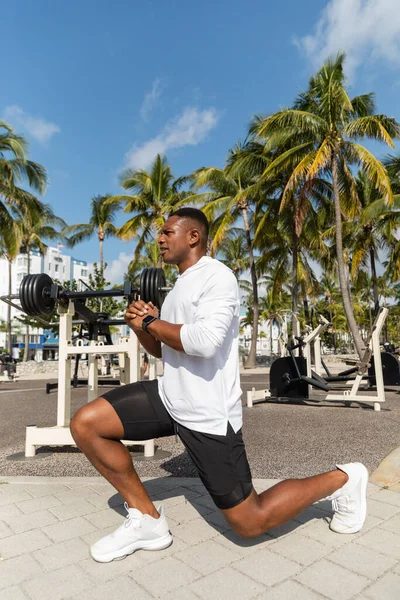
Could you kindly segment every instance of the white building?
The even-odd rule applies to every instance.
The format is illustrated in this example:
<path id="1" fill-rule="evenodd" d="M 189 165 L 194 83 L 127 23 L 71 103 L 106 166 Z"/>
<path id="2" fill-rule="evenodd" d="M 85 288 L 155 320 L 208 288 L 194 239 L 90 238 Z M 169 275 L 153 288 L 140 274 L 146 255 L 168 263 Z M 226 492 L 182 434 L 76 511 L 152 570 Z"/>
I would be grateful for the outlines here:
<path id="1" fill-rule="evenodd" d="M 57 280 L 62 283 L 73 279 L 87 283 L 89 274 L 87 262 L 62 253 L 60 247 L 47 247 L 46 254 L 42 255 L 38 252 L 33 250 L 31 253 L 30 273 L 47 273 L 53 280 Z M 28 271 L 28 260 L 26 254 L 19 254 L 12 264 L 12 294 L 18 294 L 20 283 Z M 0 258 L 0 296 L 9 295 L 8 283 L 9 262 L 4 258 Z M 40 339 L 43 335 L 43 330 L 34 330 L 30 331 L 30 348 L 33 354 L 37 354 L 41 347 Z M 0 301 L 0 321 L 6 321 L 8 306 L 5 302 Z M 6 347 L 6 333 L 0 331 L 0 347 Z M 13 318 L 24 313 L 12 308 L 11 315 Z M 23 331 L 23 325 L 19 328 Z M 24 342 L 18 346 L 24 346 Z"/>

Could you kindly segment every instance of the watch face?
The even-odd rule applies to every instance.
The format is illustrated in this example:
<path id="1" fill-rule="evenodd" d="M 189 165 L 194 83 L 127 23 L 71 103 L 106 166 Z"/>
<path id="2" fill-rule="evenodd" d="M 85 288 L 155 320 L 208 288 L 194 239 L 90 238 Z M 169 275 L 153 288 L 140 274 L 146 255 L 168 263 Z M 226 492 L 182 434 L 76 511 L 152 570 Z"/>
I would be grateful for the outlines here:
<path id="1" fill-rule="evenodd" d="M 148 324 L 154 320 L 155 320 L 156 317 L 152 316 L 153 315 L 150 315 L 146 316 L 143 320 L 144 323 Z"/>

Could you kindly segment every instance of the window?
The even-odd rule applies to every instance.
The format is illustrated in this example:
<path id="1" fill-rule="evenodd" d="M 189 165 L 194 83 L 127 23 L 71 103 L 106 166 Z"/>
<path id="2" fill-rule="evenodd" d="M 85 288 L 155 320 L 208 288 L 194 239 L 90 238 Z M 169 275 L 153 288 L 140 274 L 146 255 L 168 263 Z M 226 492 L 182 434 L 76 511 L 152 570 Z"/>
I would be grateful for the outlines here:
<path id="1" fill-rule="evenodd" d="M 27 257 L 23 256 L 19 257 L 18 258 L 17 265 L 20 266 L 27 266 Z"/>
<path id="2" fill-rule="evenodd" d="M 19 284 L 22 280 L 27 274 L 28 273 L 22 272 L 17 274 L 17 281 Z"/>
<path id="3" fill-rule="evenodd" d="M 59 268 L 59 266 L 57 263 L 54 267 L 55 272 L 58 272 Z"/>
<path id="4" fill-rule="evenodd" d="M 81 276 L 83 277 L 87 277 L 88 271 L 87 273 L 87 269 L 81 269 Z"/>

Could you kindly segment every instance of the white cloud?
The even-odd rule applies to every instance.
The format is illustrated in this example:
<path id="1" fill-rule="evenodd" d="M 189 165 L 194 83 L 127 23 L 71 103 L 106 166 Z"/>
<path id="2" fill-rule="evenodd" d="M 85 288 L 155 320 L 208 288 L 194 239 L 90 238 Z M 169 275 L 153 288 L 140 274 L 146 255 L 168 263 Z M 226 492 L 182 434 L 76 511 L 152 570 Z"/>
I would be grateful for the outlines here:
<path id="1" fill-rule="evenodd" d="M 139 112 L 141 117 L 144 122 L 148 122 L 151 113 L 159 104 L 159 99 L 161 95 L 160 83 L 161 85 L 160 79 L 156 78 L 153 83 L 151 91 L 146 93 L 141 107 Z"/>
<path id="2" fill-rule="evenodd" d="M 43 144 L 49 141 L 54 134 L 60 132 L 59 126 L 53 123 L 46 121 L 41 118 L 34 117 L 27 113 L 18 105 L 12 105 L 6 107 L 3 115 L 3 119 L 13 125 L 16 129 L 20 128 L 25 131 L 38 141 Z"/>
<path id="3" fill-rule="evenodd" d="M 179 148 L 189 145 L 196 145 L 203 141 L 209 132 L 216 126 L 219 119 L 219 115 L 214 107 L 202 110 L 192 107 L 188 107 L 183 110 L 181 115 L 167 123 L 161 133 L 155 137 L 139 145 L 134 145 L 125 157 L 127 166 L 136 169 L 142 169 L 147 168 L 157 154 L 164 154 L 168 150 L 172 148 Z"/>
<path id="4" fill-rule="evenodd" d="M 128 266 L 132 260 L 134 253 L 128 254 L 121 252 L 117 259 L 113 260 L 107 267 L 105 271 L 105 278 L 112 284 L 122 284 L 124 279 L 124 275 L 128 272 Z"/>
<path id="5" fill-rule="evenodd" d="M 398 0 L 330 0 L 322 12 L 315 28 L 314 34 L 306 36 L 294 42 L 306 53 L 315 67 L 320 66 L 321 61 L 341 50 L 345 50 L 347 54 L 347 73 L 351 76 L 359 65 L 369 62 L 385 61 L 392 66 L 400 66 L 400 14 Z"/>

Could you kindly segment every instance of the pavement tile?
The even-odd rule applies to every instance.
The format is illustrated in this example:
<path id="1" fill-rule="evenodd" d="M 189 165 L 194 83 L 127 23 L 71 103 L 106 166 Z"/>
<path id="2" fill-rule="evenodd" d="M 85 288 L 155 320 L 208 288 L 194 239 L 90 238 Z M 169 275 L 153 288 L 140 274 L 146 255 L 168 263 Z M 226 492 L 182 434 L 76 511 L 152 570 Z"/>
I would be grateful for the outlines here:
<path id="1" fill-rule="evenodd" d="M 52 571 L 82 561 L 88 557 L 88 548 L 86 543 L 79 538 L 77 538 L 56 544 L 32 553 L 33 557 L 48 571 Z"/>
<path id="2" fill-rule="evenodd" d="M 103 510 L 111 507 L 122 506 L 124 505 L 124 501 L 122 497 L 118 494 L 116 494 L 114 489 L 114 493 L 105 492 L 98 494 L 93 494 L 85 499 L 92 504 L 97 508 Z"/>
<path id="3" fill-rule="evenodd" d="M 0 496 L 0 507 L 1 507 L 19 502 L 31 500 L 32 496 L 24 489 L 19 489 L 18 487 L 10 486 L 10 488 L 3 492 Z"/>
<path id="4" fill-rule="evenodd" d="M 311 565 L 298 574 L 295 579 L 306 586 L 327 597 L 333 600 L 348 600 L 360 592 L 370 583 L 369 579 L 351 572 L 336 564 L 324 559 Z"/>
<path id="5" fill-rule="evenodd" d="M 327 557 L 329 560 L 344 567 L 349 570 L 373 580 L 377 579 L 386 571 L 392 568 L 396 563 L 395 559 L 382 554 L 371 548 L 365 547 L 355 543 L 352 543 L 332 553 Z"/>
<path id="6" fill-rule="evenodd" d="M 395 534 L 400 535 L 400 514 L 397 515 L 392 517 L 387 520 L 383 521 L 380 525 L 380 527 Z"/>
<path id="7" fill-rule="evenodd" d="M 0 562 L 0 590 L 17 585 L 26 580 L 30 579 L 35 576 L 44 573 L 42 568 L 29 554 L 24 556 L 20 556 L 6 560 Z"/>
<path id="8" fill-rule="evenodd" d="M 70 565 L 61 569 L 44 574 L 22 584 L 22 588 L 27 594 L 31 600 L 61 600 L 75 595 L 93 587 L 93 580 L 83 571 L 74 565 Z"/>
<path id="9" fill-rule="evenodd" d="M 210 511 L 215 511 L 216 507 L 217 508 L 214 502 L 210 496 L 207 491 L 207 493 L 199 495 L 198 497 L 192 500 L 192 501 L 195 506 L 199 504 L 206 508 L 210 509 Z"/>
<path id="10" fill-rule="evenodd" d="M 60 500 L 55 497 L 50 495 L 39 498 L 32 498 L 28 500 L 21 502 L 16 503 L 17 507 L 20 508 L 23 513 L 29 514 L 46 509 L 55 507 L 61 504 Z"/>
<path id="11" fill-rule="evenodd" d="M 295 521 L 304 524 L 308 523 L 313 520 L 318 519 L 322 520 L 331 518 L 333 513 L 331 509 L 326 508 L 326 506 L 321 504 L 315 504 L 309 507 L 293 519 Z"/>
<path id="12" fill-rule="evenodd" d="M 288 580 L 270 588 L 255 599 L 257 600 L 323 600 L 325 597 L 303 586 L 299 582 Z"/>
<path id="13" fill-rule="evenodd" d="M 34 529 L 40 529 L 47 526 L 58 522 L 58 520 L 52 513 L 47 510 L 39 510 L 39 511 L 9 520 L 8 524 L 16 534 L 22 533 Z"/>
<path id="14" fill-rule="evenodd" d="M 271 545 L 270 550 L 279 554 L 304 566 L 307 566 L 318 560 L 330 552 L 331 548 L 309 537 L 297 533 L 292 536 L 285 537 L 277 540 L 275 544 Z"/>
<path id="15" fill-rule="evenodd" d="M 250 539 L 243 539 L 231 529 L 215 538 L 216 543 L 218 543 L 238 553 L 242 556 L 247 556 L 270 546 L 276 543 L 276 539 L 266 534 Z"/>
<path id="16" fill-rule="evenodd" d="M 76 517 L 88 515 L 94 513 L 95 511 L 94 505 L 84 500 L 81 500 L 74 503 L 69 504 L 65 505 L 62 504 L 49 510 L 61 521 L 69 520 Z"/>
<path id="17" fill-rule="evenodd" d="M 178 504 L 182 501 L 181 497 L 183 496 L 187 502 L 191 499 L 197 498 L 201 495 L 192 489 L 182 487 L 181 485 L 177 487 L 165 490 L 163 489 L 160 493 L 152 494 L 152 499 L 154 503 L 162 502 L 168 505 Z"/>
<path id="18" fill-rule="evenodd" d="M 292 520 L 274 528 L 269 529 L 268 532 L 269 535 L 275 538 L 279 538 L 293 533 L 297 531 L 299 533 L 305 525 L 296 521 Z"/>
<path id="19" fill-rule="evenodd" d="M 196 579 L 200 577 L 200 574 L 189 566 L 185 564 L 173 557 L 168 557 L 153 563 L 142 566 L 138 569 L 130 571 L 129 575 L 152 595 L 157 596 L 161 596 L 177 588 L 187 586 Z"/>
<path id="20" fill-rule="evenodd" d="M 370 548 L 387 556 L 397 558 L 395 559 L 400 560 L 400 536 L 385 530 L 380 527 L 379 527 L 367 532 L 362 536 L 358 538 L 357 543 Z"/>
<path id="21" fill-rule="evenodd" d="M 0 591 L 0 600 L 25 600 L 28 598 L 27 597 L 20 587 L 17 586 L 13 586 L 13 587 Z"/>
<path id="22" fill-rule="evenodd" d="M 1 543 L 1 555 L 3 559 L 11 558 L 32 552 L 51 545 L 51 541 L 41 530 L 34 530 L 4 538 Z"/>
<path id="23" fill-rule="evenodd" d="M 367 503 L 368 515 L 372 515 L 378 518 L 383 519 L 387 519 L 391 517 L 400 512 L 400 506 L 392 505 L 376 500 L 372 498 L 369 498 Z"/>
<path id="24" fill-rule="evenodd" d="M 338 534 L 330 530 L 328 524 L 323 520 L 317 520 L 305 526 L 301 531 L 302 535 L 309 537 L 333 549 L 349 543 L 354 536 L 351 536 L 342 534 Z"/>
<path id="25" fill-rule="evenodd" d="M 75 518 L 60 522 L 44 527 L 43 531 L 55 542 L 60 542 L 75 538 L 84 536 L 84 535 L 95 531 L 98 536 L 98 529 L 91 523 L 82 517 L 77 517 Z"/>
<path id="26" fill-rule="evenodd" d="M 267 586 L 272 586 L 284 580 L 292 577 L 301 570 L 301 566 L 293 561 L 272 552 L 272 546 L 271 549 L 266 549 L 260 550 L 255 557 L 251 556 L 245 558 L 235 564 L 235 568 L 255 580 Z"/>
<path id="27" fill-rule="evenodd" d="M 24 513 L 15 505 L 13 504 L 8 504 L 10 505 L 5 505 L 1 507 L 0 508 L 0 521 L 2 521 L 8 523 L 9 520 L 14 518 L 23 516 Z"/>
<path id="28" fill-rule="evenodd" d="M 383 502 L 395 506 L 400 507 L 400 495 L 398 492 L 385 489 L 380 489 L 380 491 L 371 495 L 371 498 L 380 502 Z"/>
<path id="29" fill-rule="evenodd" d="M 122 524 L 124 520 L 124 518 L 120 513 L 115 510 L 110 508 L 100 511 L 93 510 L 93 506 L 91 514 L 86 514 L 85 518 L 96 527 L 101 528 L 112 526 L 116 527 Z"/>
<path id="30" fill-rule="evenodd" d="M 87 486 L 82 486 L 82 487 L 70 490 L 62 491 L 56 493 L 55 495 L 62 504 L 67 504 L 74 503 L 80 500 L 85 500 L 93 496 L 96 496 L 97 494 L 94 490 Z"/>
<path id="31" fill-rule="evenodd" d="M 179 552 L 175 555 L 178 559 L 192 567 L 204 575 L 208 574 L 228 565 L 237 560 L 240 559 L 240 554 L 219 544 L 213 540 L 208 540 Z"/>
<path id="32" fill-rule="evenodd" d="M 210 525 L 202 518 L 198 518 L 186 523 L 174 527 L 172 531 L 173 535 L 181 539 L 190 545 L 194 545 L 201 542 L 214 537 L 218 535 L 219 532 L 214 527 Z"/>
<path id="33" fill-rule="evenodd" d="M 231 567 L 226 567 L 203 577 L 189 586 L 189 589 L 205 600 L 230 600 L 234 599 L 249 600 L 258 596 L 265 588 L 259 583 L 242 573 Z"/>
<path id="34" fill-rule="evenodd" d="M 127 573 L 137 568 L 142 568 L 143 563 L 140 561 L 139 556 L 140 552 L 136 552 L 122 560 L 115 560 L 109 563 L 99 563 L 93 560 L 90 556 L 79 563 L 79 567 L 85 571 L 96 583 L 101 584 L 111 581 L 115 581 Z"/>
<path id="35" fill-rule="evenodd" d="M 176 537 L 173 537 L 173 542 L 168 548 L 161 551 L 147 551 L 143 550 L 135 553 L 135 555 L 142 564 L 148 564 L 153 563 L 168 557 L 174 556 L 183 551 L 189 550 L 191 546 L 185 542 Z"/>
<path id="36" fill-rule="evenodd" d="M 114 580 L 99 585 L 95 585 L 92 589 L 81 592 L 71 597 L 71 600 L 110 600 L 110 598 L 133 598 L 136 600 L 152 600 L 153 596 L 150 595 L 134 581 L 130 577 L 122 576 Z"/>
<path id="37" fill-rule="evenodd" d="M 199 600 L 199 596 L 192 591 L 187 588 L 179 588 L 181 589 L 174 590 L 171 592 L 165 595 L 163 595 L 162 600 Z"/>
<path id="38" fill-rule="evenodd" d="M 184 502 L 176 505 L 169 506 L 166 515 L 168 519 L 171 518 L 178 524 L 180 524 L 191 521 L 197 519 L 203 515 L 210 513 L 210 509 L 207 508 L 199 504 L 195 505 L 195 506 L 188 502 Z"/>
<path id="39" fill-rule="evenodd" d="M 0 521 L 0 539 L 7 537 L 14 534 L 13 530 L 4 522 Z"/>
<path id="40" fill-rule="evenodd" d="M 55 495 L 64 491 L 68 491 L 68 487 L 63 484 L 54 484 L 48 483 L 50 484 L 33 484 L 26 488 L 33 497 L 37 498 L 49 495 Z"/>
<path id="41" fill-rule="evenodd" d="M 386 573 L 386 574 L 364 591 L 364 595 L 368 598 L 375 600 L 398 600 L 400 597 L 400 576 L 394 573 Z"/>

